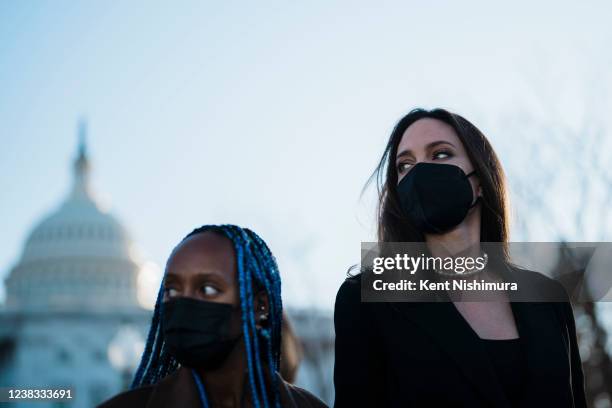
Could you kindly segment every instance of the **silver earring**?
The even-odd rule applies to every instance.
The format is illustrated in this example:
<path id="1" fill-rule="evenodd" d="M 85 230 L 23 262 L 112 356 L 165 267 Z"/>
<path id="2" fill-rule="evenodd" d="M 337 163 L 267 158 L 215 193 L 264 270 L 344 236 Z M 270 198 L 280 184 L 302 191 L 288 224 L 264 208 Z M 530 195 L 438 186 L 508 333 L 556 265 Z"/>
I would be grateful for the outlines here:
<path id="1" fill-rule="evenodd" d="M 265 309 L 266 309 L 264 305 L 261 305 L 260 308 L 259 307 L 261 313 L 259 315 L 259 319 L 261 323 L 261 321 L 265 321 L 268 319 L 268 315 L 265 311 Z"/>

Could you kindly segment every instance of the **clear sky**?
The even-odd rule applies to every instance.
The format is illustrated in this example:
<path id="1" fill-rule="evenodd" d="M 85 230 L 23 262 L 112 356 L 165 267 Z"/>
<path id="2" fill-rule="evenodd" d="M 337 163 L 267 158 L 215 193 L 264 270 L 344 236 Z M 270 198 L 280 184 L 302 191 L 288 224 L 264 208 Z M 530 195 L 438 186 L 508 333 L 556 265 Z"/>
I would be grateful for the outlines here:
<path id="1" fill-rule="evenodd" d="M 481 128 L 497 148 L 510 176 L 524 174 L 513 164 L 524 148 L 504 125 L 529 109 L 535 117 L 558 114 L 571 123 L 579 122 L 582 100 L 607 95 L 612 57 L 612 8 L 609 2 L 514 1 L 380 2 L 236 2 L 4 1 L 0 5 L 0 277 L 4 277 L 18 259 L 23 241 L 36 221 L 58 205 L 71 184 L 71 161 L 76 151 L 78 118 L 87 118 L 94 186 L 132 233 L 147 257 L 161 266 L 177 241 L 193 228 L 205 223 L 233 222 L 251 227 L 267 240 L 281 265 L 285 303 L 331 308 L 336 291 L 349 266 L 359 261 L 361 240 L 373 239 L 373 192 L 360 199 L 360 191 L 377 162 L 394 122 L 413 107 L 445 107 L 461 113 Z M 556 239 L 543 230 L 541 240 Z"/>

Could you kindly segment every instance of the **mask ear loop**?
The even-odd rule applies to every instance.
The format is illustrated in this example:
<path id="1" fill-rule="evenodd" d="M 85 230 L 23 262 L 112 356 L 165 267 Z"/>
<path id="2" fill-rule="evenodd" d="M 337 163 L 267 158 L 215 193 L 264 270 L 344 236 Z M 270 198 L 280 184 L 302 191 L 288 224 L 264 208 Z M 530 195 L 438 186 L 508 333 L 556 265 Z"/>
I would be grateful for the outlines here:
<path id="1" fill-rule="evenodd" d="M 478 195 L 472 204 L 471 204 L 469 208 L 471 209 L 472 208 L 477 204 L 481 197 L 479 196 Z"/>
<path id="2" fill-rule="evenodd" d="M 473 208 L 479 201 L 481 198 L 481 196 L 477 196 L 473 203 L 470 205 L 469 209 Z M 466 179 L 470 177 L 471 176 L 476 173 L 476 172 L 475 168 L 474 170 L 465 176 Z"/>

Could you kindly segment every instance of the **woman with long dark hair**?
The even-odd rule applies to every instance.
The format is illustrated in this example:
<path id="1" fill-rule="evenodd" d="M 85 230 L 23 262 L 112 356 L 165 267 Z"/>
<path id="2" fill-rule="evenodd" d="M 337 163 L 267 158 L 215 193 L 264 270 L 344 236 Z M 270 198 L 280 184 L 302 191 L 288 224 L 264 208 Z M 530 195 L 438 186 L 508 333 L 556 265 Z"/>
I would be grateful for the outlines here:
<path id="1" fill-rule="evenodd" d="M 326 407 L 321 401 L 308 392 L 288 383 L 279 375 L 282 321 L 281 281 L 276 261 L 265 242 L 251 230 L 232 225 L 206 225 L 191 232 L 180 242 L 169 257 L 157 300 L 145 349 L 130 390 L 120 394 L 99 406 L 104 408 L 123 407 L 258 407 Z"/>
<path id="2" fill-rule="evenodd" d="M 335 407 L 586 407 L 583 376 L 571 306 L 560 284 L 540 274 L 519 268 L 508 261 L 508 209 L 504 174 L 499 160 L 487 138 L 471 123 L 461 116 L 442 109 L 431 110 L 415 109 L 402 118 L 394 128 L 375 174 L 379 187 L 378 242 L 383 243 L 396 242 L 423 243 L 434 257 L 443 247 L 447 253 L 481 253 L 481 243 L 497 243 L 497 252 L 486 267 L 469 271 L 476 277 L 497 265 L 508 269 L 523 285 L 557 295 L 554 302 L 514 302 L 502 293 L 493 301 L 461 301 L 461 297 L 446 297 L 446 301 L 361 303 L 361 281 L 366 279 L 363 273 L 348 277 L 337 292 L 334 317 L 336 336 L 334 381 L 336 394 Z"/>

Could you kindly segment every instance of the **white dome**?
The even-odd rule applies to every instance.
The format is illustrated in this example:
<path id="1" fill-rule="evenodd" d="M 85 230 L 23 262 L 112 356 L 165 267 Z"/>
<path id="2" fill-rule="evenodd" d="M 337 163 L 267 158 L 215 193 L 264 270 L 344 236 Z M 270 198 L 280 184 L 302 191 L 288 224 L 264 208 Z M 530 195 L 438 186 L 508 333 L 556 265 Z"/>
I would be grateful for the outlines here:
<path id="1" fill-rule="evenodd" d="M 21 259 L 22 263 L 55 258 L 88 256 L 93 257 L 121 259 L 130 259 L 130 242 L 127 232 L 117 220 L 110 214 L 102 211 L 93 199 L 75 200 L 72 196 L 60 206 L 59 209 L 46 217 L 34 228 L 26 240 Z"/>
<path id="2" fill-rule="evenodd" d="M 8 309 L 57 308 L 73 310 L 83 308 L 104 309 L 108 307 L 115 309 L 119 306 L 137 306 L 137 278 L 139 267 L 128 233 L 113 216 L 101 209 L 90 189 L 89 182 L 90 167 L 82 138 L 77 159 L 74 164 L 74 184 L 71 192 L 59 208 L 41 221 L 32 231 L 26 240 L 21 258 L 6 280 Z"/>

